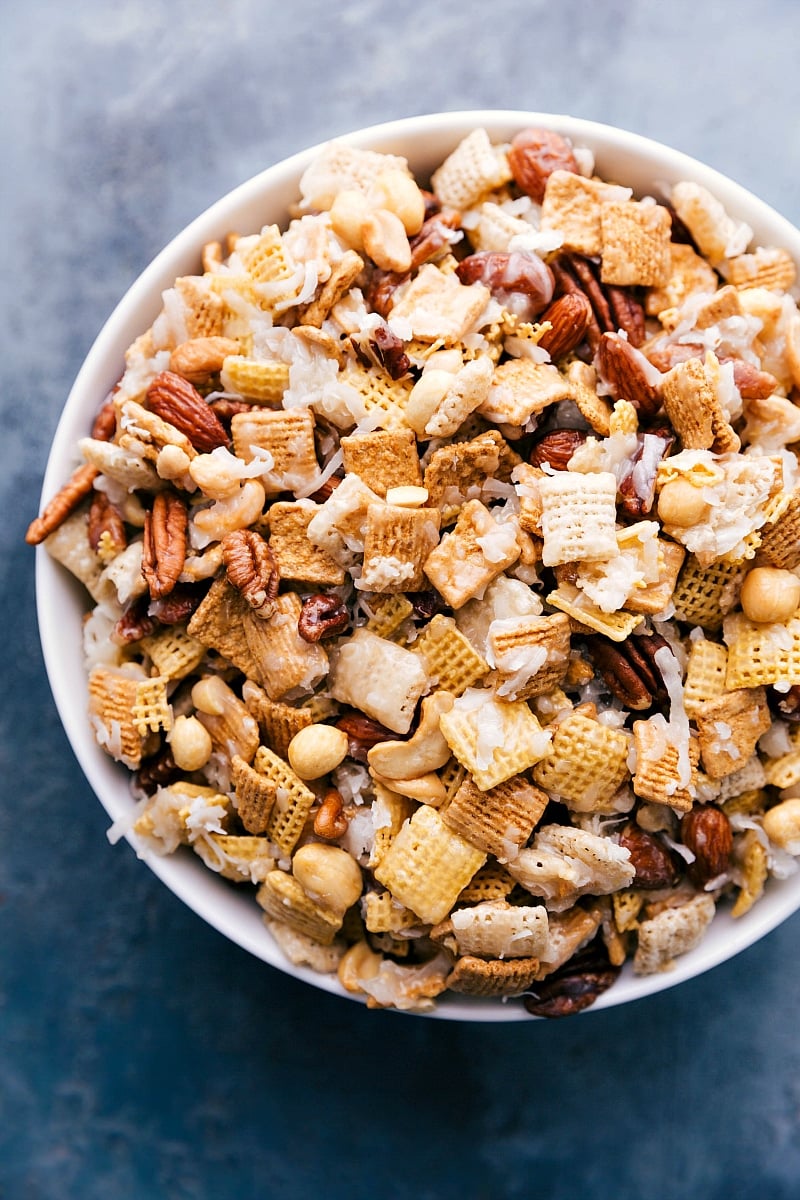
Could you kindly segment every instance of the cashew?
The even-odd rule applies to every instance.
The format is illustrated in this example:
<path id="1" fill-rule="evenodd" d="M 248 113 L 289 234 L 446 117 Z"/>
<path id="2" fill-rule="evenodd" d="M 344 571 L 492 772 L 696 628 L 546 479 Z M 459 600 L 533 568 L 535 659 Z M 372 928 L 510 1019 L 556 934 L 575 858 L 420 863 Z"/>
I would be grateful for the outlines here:
<path id="1" fill-rule="evenodd" d="M 216 501 L 208 508 L 197 511 L 192 517 L 192 544 L 201 549 L 211 541 L 219 541 L 229 532 L 252 525 L 261 515 L 265 502 L 265 493 L 263 485 L 255 479 L 245 481 L 238 492 L 229 499 Z"/>
<path id="2" fill-rule="evenodd" d="M 415 780 L 445 765 L 450 756 L 450 749 L 439 727 L 439 718 L 453 707 L 454 697 L 446 691 L 438 691 L 423 699 L 421 707 L 421 720 L 413 736 L 406 741 L 385 741 L 377 744 L 368 753 L 368 760 L 371 768 L 391 782 L 393 780 Z"/>
<path id="3" fill-rule="evenodd" d="M 446 800 L 446 794 L 445 788 L 438 775 L 433 772 L 422 775 L 418 777 L 405 779 L 392 779 L 382 776 L 372 768 L 371 773 L 374 780 L 395 793 L 417 800 L 432 807 L 437 808 Z"/>

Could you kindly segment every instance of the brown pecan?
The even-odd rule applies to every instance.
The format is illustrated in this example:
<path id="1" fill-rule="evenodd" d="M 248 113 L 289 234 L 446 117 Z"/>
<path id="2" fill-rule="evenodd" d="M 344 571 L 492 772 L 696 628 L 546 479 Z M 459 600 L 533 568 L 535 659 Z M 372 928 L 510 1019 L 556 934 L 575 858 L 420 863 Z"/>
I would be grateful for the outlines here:
<path id="1" fill-rule="evenodd" d="M 135 776 L 135 786 L 137 790 L 151 795 L 160 787 L 166 786 L 173 782 L 182 775 L 174 760 L 170 747 L 165 745 L 159 752 L 143 761 Z"/>
<path id="2" fill-rule="evenodd" d="M 161 625 L 173 625 L 186 623 L 199 605 L 203 595 L 178 584 L 167 596 L 152 601 L 149 610 Z"/>
<path id="3" fill-rule="evenodd" d="M 91 430 L 91 437 L 96 440 L 105 441 L 111 441 L 115 435 L 117 422 L 117 413 L 113 401 L 110 400 L 103 404 L 95 417 Z"/>
<path id="4" fill-rule="evenodd" d="M 644 308 L 628 289 L 601 283 L 596 265 L 581 256 L 573 254 L 564 254 L 552 265 L 558 294 L 582 294 L 589 300 L 593 315 L 587 327 L 586 338 L 593 353 L 597 350 L 602 333 L 622 331 L 626 333 L 630 344 L 637 347 L 643 343 L 645 334 Z"/>
<path id="5" fill-rule="evenodd" d="M 349 624 L 349 614 L 346 606 L 336 594 L 320 593 L 304 598 L 302 609 L 298 622 L 298 633 L 305 641 L 312 643 L 338 636 L 345 632 Z"/>
<path id="6" fill-rule="evenodd" d="M 188 514 L 185 503 L 173 492 L 165 491 L 156 494 L 151 511 L 146 513 L 143 534 L 142 561 L 142 572 L 153 600 L 170 594 L 183 570 L 186 554 Z"/>
<path id="7" fill-rule="evenodd" d="M 170 371 L 193 383 L 201 382 L 220 371 L 227 356 L 239 354 L 239 343 L 232 339 L 218 336 L 194 338 L 180 344 L 170 354 Z"/>
<path id="8" fill-rule="evenodd" d="M 376 312 L 385 319 L 389 316 L 392 307 L 394 294 L 398 287 L 409 278 L 409 274 L 401 274 L 384 271 L 374 271 L 367 289 L 366 300 L 368 308 Z"/>
<path id="9" fill-rule="evenodd" d="M 629 824 L 621 833 L 619 841 L 621 846 L 629 850 L 631 864 L 635 870 L 634 887 L 648 890 L 674 886 L 679 881 L 680 873 L 675 856 L 656 836 L 640 828 L 634 824 Z"/>
<path id="10" fill-rule="evenodd" d="M 655 486 L 659 464 L 666 457 L 675 441 L 674 434 L 660 431 L 652 431 L 644 434 L 637 434 L 637 447 L 626 473 L 621 477 L 618 487 L 620 499 L 618 505 L 619 510 L 636 521 L 651 511 L 655 496 Z"/>
<path id="11" fill-rule="evenodd" d="M 542 981 L 535 984 L 531 990 L 524 995 L 523 1000 L 526 1010 L 533 1015 L 550 1018 L 564 1017 L 576 1014 L 591 1006 L 603 992 L 613 985 L 620 973 L 620 967 L 612 967 L 602 943 L 595 941 Z"/>
<path id="12" fill-rule="evenodd" d="M 92 490 L 93 483 L 99 472 L 93 465 L 85 464 L 74 471 L 70 478 L 48 503 L 40 516 L 33 520 L 26 531 L 25 540 L 29 545 L 38 545 L 60 526 Z"/>
<path id="13" fill-rule="evenodd" d="M 640 712 L 666 703 L 668 698 L 661 674 L 655 662 L 655 653 L 669 644 L 659 635 L 653 634 L 648 636 L 630 637 L 621 643 L 616 643 L 599 635 L 587 638 L 587 655 L 613 695 L 629 710 Z"/>
<path id="14" fill-rule="evenodd" d="M 431 259 L 450 244 L 453 232 L 460 227 L 460 213 L 453 209 L 444 209 L 426 218 L 420 232 L 410 239 L 411 259 L 411 267 L 412 271 Z"/>
<path id="15" fill-rule="evenodd" d="M 185 435 L 199 453 L 208 453 L 221 446 L 227 446 L 229 442 L 228 435 L 216 414 L 189 381 L 172 371 L 163 371 L 155 378 L 148 389 L 147 398 L 150 409 Z"/>
<path id="16" fill-rule="evenodd" d="M 533 320 L 550 304 L 554 289 L 554 279 L 552 271 L 537 255 L 523 251 L 504 252 L 498 251 L 480 251 L 463 259 L 455 270 L 462 284 L 484 283 L 496 300 L 510 309 L 523 320 Z"/>
<path id="17" fill-rule="evenodd" d="M 336 726 L 348 735 L 348 756 L 359 762 L 367 763 L 367 752 L 382 741 L 391 740 L 396 740 L 397 735 L 376 721 L 359 712 L 355 711 L 339 718 L 336 722 Z"/>
<path id="18" fill-rule="evenodd" d="M 104 492 L 95 492 L 89 507 L 88 520 L 88 538 L 92 549 L 100 555 L 102 561 L 106 562 L 126 547 L 127 542 L 124 523 L 119 512 Z"/>
<path id="19" fill-rule="evenodd" d="M 508 160 L 515 184 L 538 204 L 542 203 L 548 178 L 556 169 L 577 173 L 578 166 L 570 144 L 555 131 L 532 127 L 520 131 L 513 139 L 508 154 Z"/>
<path id="20" fill-rule="evenodd" d="M 539 340 L 539 345 L 549 353 L 551 360 L 556 361 L 570 352 L 583 340 L 592 316 L 592 308 L 587 298 L 579 293 L 569 293 L 561 296 L 550 304 L 542 314 L 540 320 L 551 324 L 551 328 L 545 332 Z"/>
<path id="21" fill-rule="evenodd" d="M 777 693 L 772 689 L 768 692 L 770 703 L 781 719 L 793 722 L 800 721 L 800 685 L 794 685 L 785 693 Z"/>
<path id="22" fill-rule="evenodd" d="M 544 435 L 535 442 L 529 454 L 529 460 L 532 466 L 540 467 L 546 462 L 555 470 L 566 470 L 569 462 L 576 449 L 587 441 L 587 434 L 583 431 L 575 429 L 558 429 Z"/>
<path id="23" fill-rule="evenodd" d="M 112 643 L 122 646 L 131 644 L 153 634 L 156 628 L 156 619 L 148 613 L 150 598 L 146 593 L 130 603 L 115 624 L 110 636 Z"/>
<path id="24" fill-rule="evenodd" d="M 243 400 L 237 400 L 226 397 L 218 397 L 212 400 L 209 400 L 208 405 L 221 422 L 230 422 L 231 418 L 240 413 L 252 411 L 255 406 Z"/>
<path id="25" fill-rule="evenodd" d="M 370 345 L 378 361 L 393 380 L 397 380 L 409 372 L 411 365 L 409 357 L 406 353 L 402 339 L 391 330 L 387 324 L 381 324 L 376 327 L 370 340 Z"/>
<path id="26" fill-rule="evenodd" d="M 683 816 L 681 823 L 681 835 L 683 843 L 696 857 L 687 869 L 687 874 L 696 887 L 703 888 L 708 883 L 726 872 L 733 846 L 732 828 L 728 817 L 722 810 L 711 805 L 695 807 Z"/>
<path id="27" fill-rule="evenodd" d="M 309 498 L 316 503 L 323 503 L 327 500 L 342 481 L 343 475 L 334 474 L 327 479 L 323 483 Z"/>
<path id="28" fill-rule="evenodd" d="M 617 399 L 625 398 L 645 417 L 653 417 L 661 405 L 659 389 L 652 377 L 654 370 L 651 363 L 625 338 L 615 333 L 604 333 L 600 340 L 596 356 L 598 373 Z"/>
<path id="29" fill-rule="evenodd" d="M 344 812 L 343 798 L 338 790 L 334 788 L 328 788 L 325 793 L 322 803 L 316 814 L 313 825 L 314 833 L 325 840 L 334 841 L 344 836 L 348 828 L 348 819 Z"/>
<path id="30" fill-rule="evenodd" d="M 274 612 L 280 577 L 277 562 L 267 542 L 254 529 L 239 529 L 225 535 L 221 542 L 222 556 L 229 582 L 242 596 L 258 616 L 266 619 Z"/>

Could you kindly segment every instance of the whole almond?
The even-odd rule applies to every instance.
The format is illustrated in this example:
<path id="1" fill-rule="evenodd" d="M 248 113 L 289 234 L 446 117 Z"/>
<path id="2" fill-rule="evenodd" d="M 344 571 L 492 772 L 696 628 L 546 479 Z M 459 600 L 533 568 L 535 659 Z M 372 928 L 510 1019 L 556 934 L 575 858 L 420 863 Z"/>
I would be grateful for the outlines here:
<path id="1" fill-rule="evenodd" d="M 628 399 L 643 416 L 654 416 L 660 406 L 659 388 L 651 381 L 648 371 L 649 364 L 640 351 L 631 345 L 626 339 L 615 333 L 604 333 L 600 340 L 596 358 L 598 373 L 617 399 Z"/>
<path id="2" fill-rule="evenodd" d="M 220 446 L 227 446 L 229 442 L 228 435 L 214 412 L 189 381 L 172 371 L 163 371 L 155 378 L 148 389 L 147 398 L 149 408 L 164 420 L 173 425 L 188 438 L 196 450 L 201 453 L 209 453 Z"/>
<path id="3" fill-rule="evenodd" d="M 696 857 L 687 870 L 689 877 L 696 886 L 701 888 L 727 870 L 733 845 L 732 831 L 729 819 L 723 811 L 711 805 L 695 807 L 681 819 L 681 835 L 684 844 Z"/>
<path id="4" fill-rule="evenodd" d="M 540 467 L 547 462 L 553 470 L 566 470 L 569 462 L 576 449 L 586 441 L 588 435 L 581 430 L 571 429 L 560 429 L 547 434 L 534 445 L 530 453 L 529 460 L 532 466 Z"/>
<path id="5" fill-rule="evenodd" d="M 233 339 L 215 336 L 194 338 L 180 344 L 172 352 L 170 359 L 170 370 L 192 383 L 198 383 L 205 380 L 211 375 L 220 371 L 227 356 L 239 354 L 239 344 Z"/>
<path id="6" fill-rule="evenodd" d="M 628 825 L 620 836 L 620 845 L 630 851 L 630 861 L 636 872 L 633 886 L 642 889 L 656 889 L 673 886 L 678 882 L 679 874 L 674 857 L 669 850 L 657 837 L 634 825 Z"/>
<path id="7" fill-rule="evenodd" d="M 508 161 L 515 183 L 537 203 L 542 202 L 550 175 L 557 169 L 577 173 L 578 166 L 570 144 L 559 134 L 551 130 L 539 128 L 528 128 L 515 135 L 508 153 Z"/>
<path id="8" fill-rule="evenodd" d="M 563 357 L 581 343 L 592 318 L 592 309 L 587 297 L 577 293 L 568 293 L 561 296 L 550 305 L 541 316 L 540 322 L 550 322 L 551 328 L 545 332 L 539 340 L 539 346 L 548 352 L 552 361 L 556 361 Z"/>

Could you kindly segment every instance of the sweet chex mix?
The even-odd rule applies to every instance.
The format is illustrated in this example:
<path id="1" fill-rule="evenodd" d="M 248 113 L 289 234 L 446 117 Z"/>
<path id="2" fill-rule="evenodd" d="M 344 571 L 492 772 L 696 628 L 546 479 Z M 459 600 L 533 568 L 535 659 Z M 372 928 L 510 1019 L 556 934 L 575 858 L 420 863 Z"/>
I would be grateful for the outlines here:
<path id="1" fill-rule="evenodd" d="M 446 991 L 497 1003 L 519 996 L 532 1014 L 559 1017 L 589 1005 L 629 962 L 637 974 L 665 971 L 702 940 L 719 906 L 741 917 L 800 857 L 800 333 L 795 264 L 783 248 L 756 245 L 752 231 L 703 187 L 688 180 L 643 196 L 597 172 L 591 152 L 546 129 L 526 128 L 501 145 L 476 128 L 427 179 L 415 180 L 405 159 L 332 142 L 306 170 L 288 220 L 202 247 L 202 269 L 166 290 L 160 316 L 129 348 L 121 376 L 77 450 L 83 461 L 27 532 L 83 583 L 92 602 L 84 624 L 89 719 L 99 746 L 132 771 L 131 815 L 113 828 L 145 853 L 193 852 L 232 886 L 248 888 L 289 961 L 332 974 L 370 1006 L 428 1011 Z"/>

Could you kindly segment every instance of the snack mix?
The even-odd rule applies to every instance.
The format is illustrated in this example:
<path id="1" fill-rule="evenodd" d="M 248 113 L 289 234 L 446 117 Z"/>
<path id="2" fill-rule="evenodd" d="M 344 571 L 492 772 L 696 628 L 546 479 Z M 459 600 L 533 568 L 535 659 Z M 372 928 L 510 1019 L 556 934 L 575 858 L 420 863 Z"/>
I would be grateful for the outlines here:
<path id="1" fill-rule="evenodd" d="M 164 292 L 162 313 L 127 351 L 124 372 L 78 447 L 83 462 L 27 532 L 84 584 L 94 604 L 84 623 L 89 719 L 100 747 L 131 770 L 135 803 L 110 837 L 130 833 L 139 851 L 167 855 L 184 845 L 233 885 L 251 887 L 273 938 L 292 963 L 333 974 L 371 1007 L 429 1011 L 446 991 L 500 1002 L 516 996 L 532 1014 L 554 1017 L 580 1011 L 612 984 L 627 960 L 638 975 L 664 971 L 702 940 L 719 904 L 737 919 L 759 900 L 769 879 L 794 872 L 800 844 L 800 336 L 793 261 L 783 248 L 753 245 L 752 231 L 693 181 L 645 197 L 596 175 L 592 154 L 550 130 L 529 127 L 501 146 L 475 128 L 426 181 L 416 181 L 404 159 L 331 142 L 306 171 L 285 230 L 273 225 L 202 247 L 202 269 Z"/>

